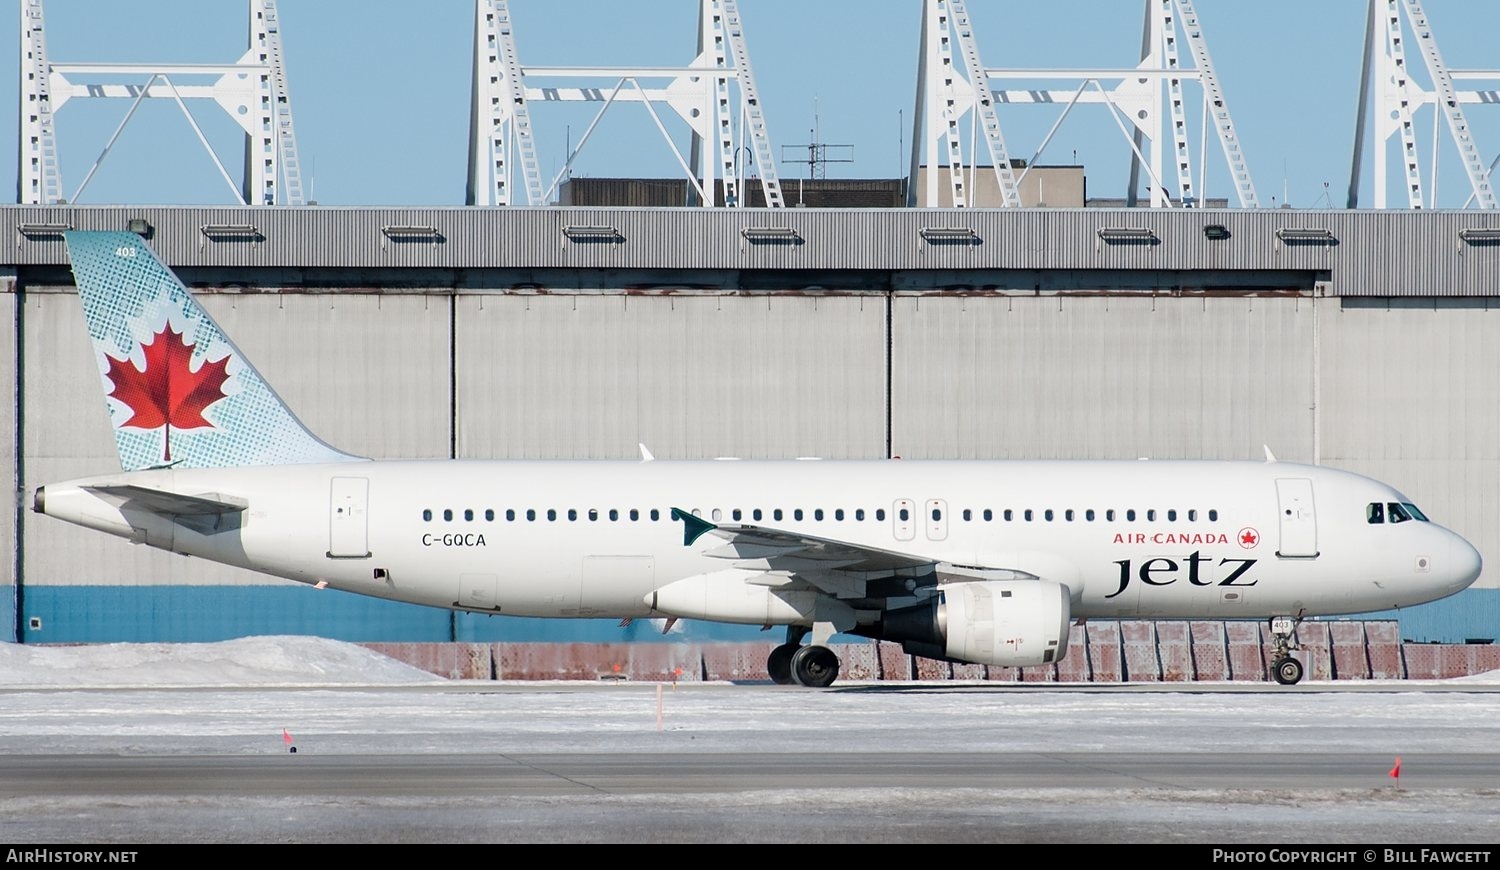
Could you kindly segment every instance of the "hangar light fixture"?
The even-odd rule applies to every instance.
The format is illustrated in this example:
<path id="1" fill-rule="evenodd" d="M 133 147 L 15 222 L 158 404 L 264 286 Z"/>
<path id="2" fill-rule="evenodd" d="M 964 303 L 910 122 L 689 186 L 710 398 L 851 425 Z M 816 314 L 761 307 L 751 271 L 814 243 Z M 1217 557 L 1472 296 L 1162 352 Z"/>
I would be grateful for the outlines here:
<path id="1" fill-rule="evenodd" d="M 1336 242 L 1336 238 L 1331 230 L 1324 228 L 1281 228 L 1276 231 L 1277 238 L 1284 242 L 1295 242 L 1317 244 L 1331 244 Z"/>
<path id="2" fill-rule="evenodd" d="M 17 225 L 17 230 L 20 235 L 30 238 L 41 237 L 58 237 L 64 232 L 74 229 L 71 224 L 59 223 L 21 223 Z"/>
<path id="3" fill-rule="evenodd" d="M 1213 240 L 1224 240 L 1230 238 L 1231 234 L 1226 226 L 1218 224 L 1208 224 L 1203 227 L 1203 233 L 1206 239 Z"/>
<path id="4" fill-rule="evenodd" d="M 921 238 L 930 243 L 950 243 L 975 244 L 978 240 L 977 232 L 972 227 L 923 227 L 920 231 Z"/>
<path id="5" fill-rule="evenodd" d="M 1459 231 L 1459 236 L 1463 241 L 1472 243 L 1479 242 L 1500 242 L 1500 227 L 1486 227 L 1484 228 L 1464 228 Z"/>
<path id="6" fill-rule="evenodd" d="M 579 241 L 609 241 L 614 242 L 623 241 L 623 237 L 617 227 L 605 225 L 567 225 L 562 228 L 563 235 L 570 240 Z"/>
<path id="7" fill-rule="evenodd" d="M 248 224 L 205 224 L 200 226 L 200 231 L 203 236 L 211 240 L 231 239 L 256 240 L 262 238 L 257 226 Z"/>
<path id="8" fill-rule="evenodd" d="M 381 229 L 382 235 L 394 241 L 413 241 L 422 240 L 429 241 L 435 244 L 443 239 L 440 229 L 435 227 L 423 225 L 383 225 Z"/>
<path id="9" fill-rule="evenodd" d="M 1152 229 L 1144 227 L 1102 227 L 1097 230 L 1097 235 L 1103 241 L 1110 244 L 1153 244 L 1157 242 L 1158 238 Z"/>
<path id="10" fill-rule="evenodd" d="M 797 230 L 791 227 L 769 226 L 761 226 L 759 227 L 745 227 L 741 229 L 741 235 L 748 241 L 752 243 L 777 243 L 788 244 L 801 241 L 801 237 Z"/>

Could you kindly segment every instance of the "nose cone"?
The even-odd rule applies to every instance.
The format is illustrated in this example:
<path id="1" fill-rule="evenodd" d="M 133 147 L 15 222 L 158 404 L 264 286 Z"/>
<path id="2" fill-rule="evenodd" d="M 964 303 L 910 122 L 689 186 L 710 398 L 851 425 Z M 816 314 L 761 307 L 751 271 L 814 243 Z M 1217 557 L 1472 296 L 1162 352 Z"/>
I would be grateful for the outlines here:
<path id="1" fill-rule="evenodd" d="M 1482 570 L 1482 559 L 1476 548 L 1461 536 L 1454 534 L 1451 539 L 1449 550 L 1449 568 L 1447 572 L 1454 593 L 1467 588 L 1477 580 Z"/>

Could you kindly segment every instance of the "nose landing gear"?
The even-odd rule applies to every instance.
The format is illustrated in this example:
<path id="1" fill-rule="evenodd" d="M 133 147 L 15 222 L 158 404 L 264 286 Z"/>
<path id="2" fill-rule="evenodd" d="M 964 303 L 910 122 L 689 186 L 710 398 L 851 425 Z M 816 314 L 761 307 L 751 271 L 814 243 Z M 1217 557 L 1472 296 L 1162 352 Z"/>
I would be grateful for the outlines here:
<path id="1" fill-rule="evenodd" d="M 1280 616 L 1271 618 L 1270 629 L 1273 639 L 1273 660 L 1271 664 L 1271 675 L 1276 682 L 1282 685 L 1294 685 L 1302 679 L 1304 672 L 1303 664 L 1291 655 L 1292 650 L 1300 648 L 1296 641 L 1295 631 L 1302 618 L 1301 612 L 1297 617 Z"/>

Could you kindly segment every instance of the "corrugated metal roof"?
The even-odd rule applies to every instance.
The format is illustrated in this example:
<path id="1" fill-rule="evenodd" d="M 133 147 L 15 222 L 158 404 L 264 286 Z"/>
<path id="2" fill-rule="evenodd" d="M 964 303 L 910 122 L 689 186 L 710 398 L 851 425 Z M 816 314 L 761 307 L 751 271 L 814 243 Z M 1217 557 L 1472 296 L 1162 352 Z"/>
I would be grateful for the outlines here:
<path id="1" fill-rule="evenodd" d="M 1163 278 L 1164 284 L 1216 284 L 1211 273 L 1274 272 L 1306 274 L 1332 296 L 1489 296 L 1500 282 L 1500 214 L 1472 211 L 1378 211 L 1071 209 L 965 209 L 415 208 L 108 206 L 6 206 L 0 209 L 0 235 L 14 241 L 0 266 L 63 265 L 66 259 L 58 228 L 125 229 L 134 217 L 151 224 L 150 242 L 172 266 L 361 270 L 474 269 L 642 270 L 953 272 L 959 285 L 970 271 L 1091 271 L 1117 274 L 1104 285 L 1152 285 L 1127 276 L 1160 272 L 1205 273 L 1197 279 Z"/>

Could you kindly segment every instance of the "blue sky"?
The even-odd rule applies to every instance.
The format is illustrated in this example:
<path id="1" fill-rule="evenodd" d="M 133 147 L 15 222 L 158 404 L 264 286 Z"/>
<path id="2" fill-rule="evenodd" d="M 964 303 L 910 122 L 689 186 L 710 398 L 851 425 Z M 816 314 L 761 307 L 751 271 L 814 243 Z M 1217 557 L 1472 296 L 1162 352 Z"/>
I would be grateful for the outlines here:
<path id="1" fill-rule="evenodd" d="M 473 7 L 471 0 L 414 3 L 383 0 L 281 0 L 280 8 L 304 181 L 319 202 L 331 205 L 462 204 L 466 173 Z M 1263 205 L 1342 206 L 1349 170 L 1363 33 L 1365 0 L 1197 0 L 1199 12 Z M 904 174 L 916 80 L 920 4 L 915 0 L 739 0 L 772 140 L 779 146 L 806 145 L 817 122 L 822 143 L 852 146 L 854 163 L 830 165 L 829 177 L 892 178 Z M 222 63 L 234 61 L 245 49 L 245 4 L 239 0 L 141 0 L 128 4 L 83 0 L 47 0 L 48 49 L 54 61 Z M 692 0 L 511 0 L 519 53 L 524 64 L 593 66 L 687 64 L 693 53 L 697 3 Z M 1139 50 L 1141 4 L 1136 0 L 969 0 L 982 58 L 990 67 L 1132 66 Z M 79 201 L 87 203 L 229 203 L 229 191 L 173 103 L 154 100 L 139 111 Z M 676 176 L 677 164 L 639 104 L 612 108 L 576 165 L 575 176 Z M 1123 196 L 1130 153 L 1113 121 L 1096 105 L 1072 113 L 1040 162 L 1085 164 L 1092 196 Z M 1500 4 L 1489 0 L 1426 0 L 1448 66 L 1461 69 L 1500 68 Z M 74 101 L 57 114 L 65 193 L 71 196 L 129 105 L 123 101 Z M 533 110 L 543 174 L 550 179 L 594 113 L 587 104 L 552 104 Z M 1001 124 L 1013 156 L 1030 156 L 1058 114 L 1057 106 L 1002 109 Z M 204 105 L 194 113 L 231 169 L 238 172 L 237 128 L 215 108 Z M 1461 165 L 1445 141 L 1440 166 L 1440 206 L 1458 207 L 1468 193 Z M 1500 106 L 1467 109 L 1486 162 L 1500 152 Z M 1234 198 L 1218 148 L 1210 138 L 1208 195 Z M 11 76 L 16 76 L 17 15 L 0 16 Z M 13 143 L 17 86 L 0 89 L 0 106 Z M 1419 116 L 1418 138 L 1425 152 L 1432 137 L 1430 109 Z M 782 178 L 796 178 L 806 167 L 782 164 Z M 1196 86 L 1190 86 L 1190 121 L 1197 126 Z M 14 160 L 7 160 L 5 187 L 14 190 Z M 670 127 L 685 150 L 685 127 Z M 1360 200 L 1371 203 L 1368 176 Z"/>

